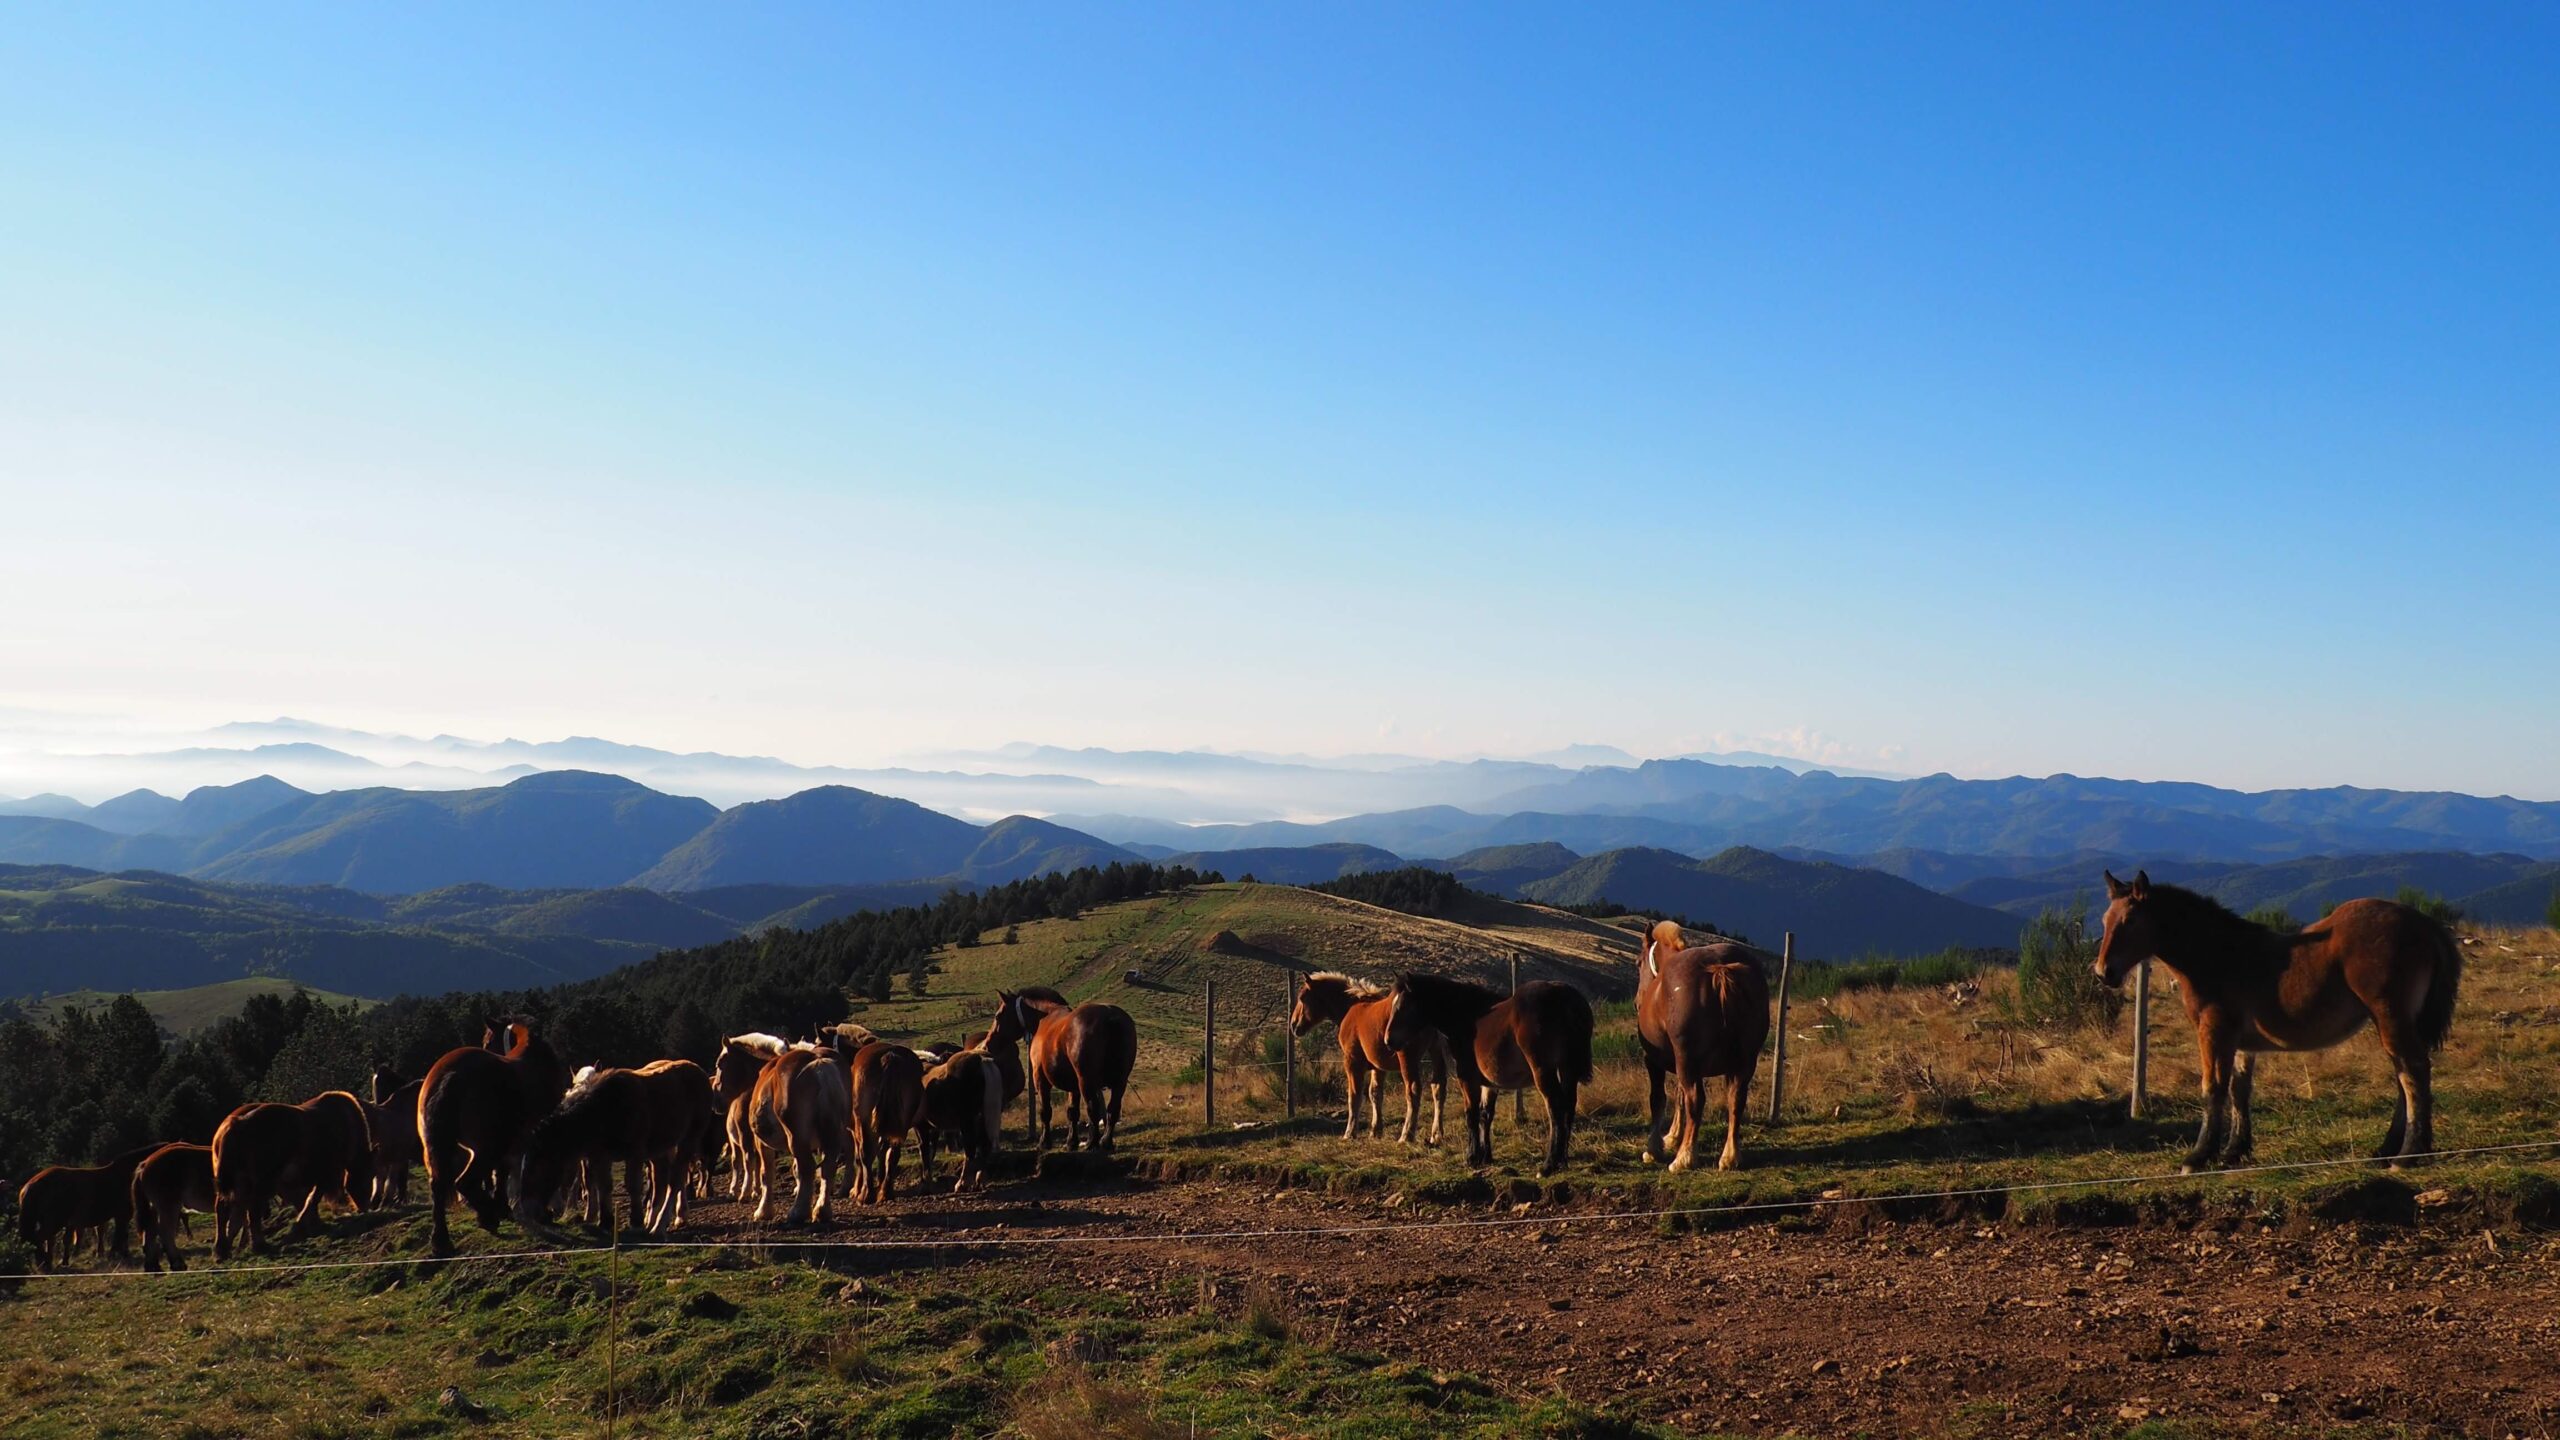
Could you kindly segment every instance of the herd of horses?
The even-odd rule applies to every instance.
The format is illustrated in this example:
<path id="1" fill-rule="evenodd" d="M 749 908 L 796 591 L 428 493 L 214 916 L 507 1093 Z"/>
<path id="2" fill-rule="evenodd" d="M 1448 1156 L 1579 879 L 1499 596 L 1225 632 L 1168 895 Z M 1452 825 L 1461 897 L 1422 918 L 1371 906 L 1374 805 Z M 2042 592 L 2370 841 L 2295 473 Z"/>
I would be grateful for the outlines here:
<path id="1" fill-rule="evenodd" d="M 122 1256 L 138 1231 L 143 1266 L 180 1268 L 189 1212 L 214 1214 L 217 1260 L 242 1247 L 267 1252 L 278 1204 L 292 1207 L 288 1238 L 308 1232 L 325 1202 L 350 1211 L 404 1203 L 413 1165 L 428 1173 L 431 1254 L 454 1252 L 445 1214 L 458 1198 L 493 1232 L 506 1218 L 539 1233 L 567 1208 L 595 1226 L 616 1225 L 611 1166 L 621 1163 L 629 1226 L 656 1235 L 682 1226 L 687 1196 L 707 1197 L 718 1167 L 759 1224 L 773 1221 L 787 1179 L 786 1225 L 830 1219 L 837 1199 L 872 1204 L 893 1197 L 902 1153 L 912 1142 L 929 1180 L 938 1142 L 958 1149 L 957 1191 L 983 1185 L 1007 1105 L 1027 1091 L 1036 1098 L 1035 1146 L 1049 1147 L 1057 1093 L 1067 1097 L 1066 1148 L 1112 1149 L 1138 1045 L 1127 1011 L 1037 988 L 998 992 L 998 1008 L 977 1043 L 906 1047 L 842 1024 L 793 1042 L 759 1032 L 730 1037 L 707 1067 L 688 1058 L 573 1074 L 524 1020 L 492 1021 L 479 1046 L 450 1050 L 414 1081 L 377 1069 L 369 1099 L 334 1090 L 296 1104 L 244 1104 L 204 1144 L 147 1145 L 99 1165 L 48 1167 L 19 1191 L 19 1232 L 45 1265 L 68 1262 L 84 1236 Z M 2251 1153 L 2251 1059 L 2257 1051 L 2327 1049 L 2372 1024 L 2398 1079 L 2398 1109 L 2376 1158 L 2397 1161 L 2432 1153 L 2432 1057 L 2449 1032 L 2463 960 L 2444 925 L 2394 900 L 2351 900 L 2296 934 L 2271 931 L 2190 890 L 2106 875 L 2108 905 L 2093 970 L 2112 987 L 2147 960 L 2170 968 L 2198 1037 L 2206 1119 L 2184 1169 L 2241 1162 Z M 1404 1083 L 1403 1144 L 1416 1140 L 1422 1091 L 1433 1094 L 1427 1144 L 1438 1144 L 1449 1077 L 1463 1089 L 1469 1164 L 1491 1164 L 1494 1096 L 1534 1088 L 1548 1116 L 1541 1175 L 1561 1169 L 1570 1149 L 1580 1087 L 1592 1079 L 1594 1008 L 1572 985 L 1532 979 L 1509 993 L 1436 973 L 1406 972 L 1386 987 L 1322 971 L 1299 983 L 1289 1023 L 1299 1035 L 1333 1022 L 1349 1085 L 1344 1137 L 1357 1135 L 1363 1098 L 1376 1136 L 1388 1072 Z M 1641 938 L 1634 1025 L 1650 1083 L 1646 1160 L 1688 1170 L 1720 1089 L 1726 1122 L 1717 1168 L 1735 1168 L 1749 1088 L 1770 1030 L 1770 993 L 1758 952 L 1726 939 L 1691 945 L 1677 922 L 1659 921 Z"/>
<path id="2" fill-rule="evenodd" d="M 1115 1005 L 1070 1003 L 1052 989 L 999 992 L 1001 1008 L 975 1044 L 895 1045 L 847 1023 L 792 1041 L 759 1032 L 729 1037 L 708 1067 L 685 1057 L 573 1073 L 528 1020 L 492 1020 L 478 1045 L 451 1049 L 414 1081 L 377 1067 L 368 1099 L 337 1089 L 296 1104 L 254 1103 L 235 1108 L 204 1143 L 146 1145 L 99 1165 L 46 1167 L 19 1189 L 19 1233 L 45 1269 L 69 1262 L 84 1245 L 128 1259 L 137 1233 L 144 1269 L 185 1269 L 179 1238 L 192 1235 L 191 1212 L 213 1215 L 215 1260 L 277 1248 L 272 1229 L 289 1210 L 284 1239 L 307 1235 L 326 1204 L 352 1213 L 405 1203 L 413 1166 L 428 1174 L 430 1255 L 455 1253 L 446 1215 L 458 1199 L 492 1232 L 508 1219 L 539 1235 L 566 1211 L 593 1225 L 662 1234 L 682 1226 L 688 1199 L 708 1199 L 717 1167 L 726 1165 L 732 1198 L 754 1200 L 756 1221 L 772 1221 L 785 1184 L 791 1189 L 785 1224 L 829 1219 L 839 1195 L 855 1205 L 893 1197 L 902 1152 L 912 1143 L 929 1179 L 939 1143 L 959 1153 L 955 1191 L 981 1186 L 1000 1143 L 1003 1107 L 1029 1090 L 1038 1100 L 1037 1147 L 1050 1145 L 1055 1092 L 1067 1094 L 1067 1148 L 1112 1149 L 1137 1046 L 1134 1021 Z M 626 1208 L 616 1209 L 612 1169 L 619 1163 Z"/>

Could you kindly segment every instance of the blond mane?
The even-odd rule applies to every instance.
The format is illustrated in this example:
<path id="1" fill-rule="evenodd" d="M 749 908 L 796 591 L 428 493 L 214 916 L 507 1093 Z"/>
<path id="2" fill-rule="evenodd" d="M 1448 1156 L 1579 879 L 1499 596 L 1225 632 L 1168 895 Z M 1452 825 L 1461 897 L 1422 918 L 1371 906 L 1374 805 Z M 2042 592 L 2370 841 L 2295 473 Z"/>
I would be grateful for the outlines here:
<path id="1" fill-rule="evenodd" d="M 1331 971 L 1317 971 L 1306 975 L 1303 983 L 1308 988 L 1338 988 L 1354 1000 L 1367 1000 L 1379 998 L 1387 994 L 1386 988 L 1372 982 L 1357 979 L 1341 972 Z"/>

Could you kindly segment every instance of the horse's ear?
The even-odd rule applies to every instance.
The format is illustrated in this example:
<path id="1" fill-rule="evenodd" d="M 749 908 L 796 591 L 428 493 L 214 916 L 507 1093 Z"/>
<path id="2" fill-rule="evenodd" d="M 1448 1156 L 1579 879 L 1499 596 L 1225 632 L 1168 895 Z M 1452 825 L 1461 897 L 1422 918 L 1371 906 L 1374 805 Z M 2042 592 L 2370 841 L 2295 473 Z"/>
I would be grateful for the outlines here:
<path id="1" fill-rule="evenodd" d="M 2139 870 L 2131 886 L 2130 893 L 2133 898 L 2140 899 L 2147 895 L 2151 887 L 2147 875 L 2147 870 Z"/>
<path id="2" fill-rule="evenodd" d="M 2110 900 L 2125 898 L 2130 892 L 2130 888 L 2120 881 L 2109 870 L 2102 872 Z"/>

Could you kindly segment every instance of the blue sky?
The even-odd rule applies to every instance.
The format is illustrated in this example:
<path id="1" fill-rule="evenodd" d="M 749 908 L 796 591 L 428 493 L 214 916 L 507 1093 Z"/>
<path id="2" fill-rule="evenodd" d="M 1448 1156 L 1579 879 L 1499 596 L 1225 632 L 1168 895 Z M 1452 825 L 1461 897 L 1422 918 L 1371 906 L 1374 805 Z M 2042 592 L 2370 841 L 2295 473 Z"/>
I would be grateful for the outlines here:
<path id="1" fill-rule="evenodd" d="M 1641 753 L 1746 745 L 1892 769 L 2457 788 L 2560 798 L 2560 406 L 2560 19 L 2529 7 L 1422 7 L 713 11 L 559 6 L 387 11 L 322 6 L 17 9 L 0 61 L 0 477 L 14 534 L 0 579 L 0 711 L 58 731 L 286 714 L 426 732 L 584 734 L 843 762 L 998 741 L 1463 754 L 1606 740 Z"/>

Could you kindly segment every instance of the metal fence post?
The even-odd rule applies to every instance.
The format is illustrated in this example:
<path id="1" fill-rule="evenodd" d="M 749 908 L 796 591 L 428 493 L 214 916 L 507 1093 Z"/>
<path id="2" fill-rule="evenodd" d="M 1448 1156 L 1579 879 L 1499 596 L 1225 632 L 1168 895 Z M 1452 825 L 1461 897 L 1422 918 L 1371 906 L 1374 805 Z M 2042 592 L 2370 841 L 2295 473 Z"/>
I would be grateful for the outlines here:
<path id="1" fill-rule="evenodd" d="M 1214 1130 L 1216 1121 L 1215 1104 L 1215 982 L 1213 978 L 1204 983 L 1204 1034 L 1203 1067 L 1204 1129 Z"/>
<path id="2" fill-rule="evenodd" d="M 1768 1110 L 1768 1123 L 1774 1125 L 1779 1122 L 1784 1096 L 1784 1082 L 1788 1035 L 1789 997 L 1794 946 L 1793 932 L 1786 932 L 1783 943 L 1778 990 L 1775 1049 Z"/>
<path id="3" fill-rule="evenodd" d="M 2128 1117 L 2137 1120 L 2144 1118 L 2146 1103 L 2151 961 L 2145 958 L 2137 967 L 2135 979 L 2134 1012 L 2133 1069 Z"/>

